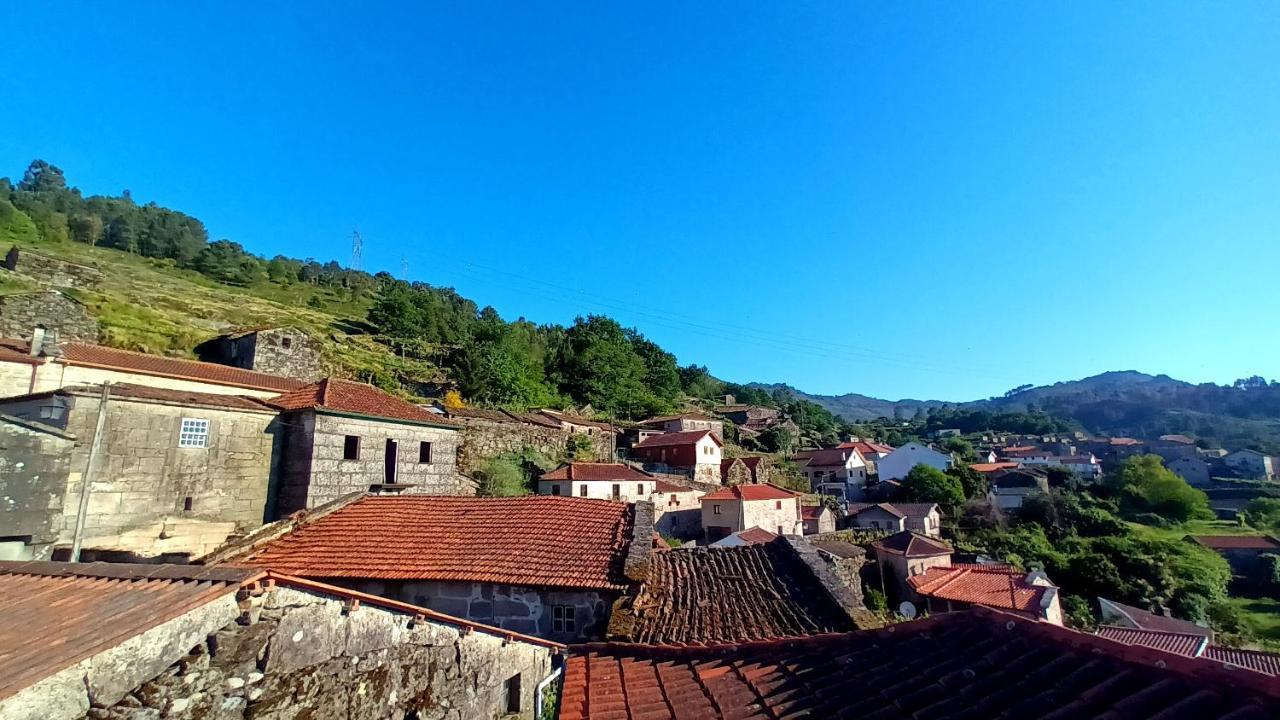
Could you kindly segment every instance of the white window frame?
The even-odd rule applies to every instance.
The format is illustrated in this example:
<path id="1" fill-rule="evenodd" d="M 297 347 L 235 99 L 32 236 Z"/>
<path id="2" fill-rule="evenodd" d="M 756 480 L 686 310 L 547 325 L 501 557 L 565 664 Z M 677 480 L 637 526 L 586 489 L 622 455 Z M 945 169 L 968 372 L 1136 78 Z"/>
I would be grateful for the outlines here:
<path id="1" fill-rule="evenodd" d="M 180 421 L 180 429 L 178 447 L 183 448 L 200 449 L 209 447 L 210 423 L 209 419 L 183 417 Z"/>

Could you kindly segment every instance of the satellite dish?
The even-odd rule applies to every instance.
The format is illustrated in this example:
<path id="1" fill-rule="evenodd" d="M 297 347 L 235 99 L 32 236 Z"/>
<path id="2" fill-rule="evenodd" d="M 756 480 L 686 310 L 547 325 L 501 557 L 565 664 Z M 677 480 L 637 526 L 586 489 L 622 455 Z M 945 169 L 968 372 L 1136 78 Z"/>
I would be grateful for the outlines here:
<path id="1" fill-rule="evenodd" d="M 899 614 L 908 619 L 916 618 L 917 613 L 917 609 L 914 604 L 909 601 L 903 601 L 899 607 Z"/>

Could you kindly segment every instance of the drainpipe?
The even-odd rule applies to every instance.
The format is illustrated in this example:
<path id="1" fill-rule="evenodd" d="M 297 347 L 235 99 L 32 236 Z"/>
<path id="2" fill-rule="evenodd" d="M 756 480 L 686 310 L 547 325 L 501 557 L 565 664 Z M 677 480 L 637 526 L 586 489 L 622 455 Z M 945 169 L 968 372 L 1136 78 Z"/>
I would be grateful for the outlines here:
<path id="1" fill-rule="evenodd" d="M 105 428 L 107 407 L 110 382 L 103 382 L 95 431 L 90 448 L 87 465 L 81 483 L 82 484 L 73 537 L 73 544 L 70 558 L 71 562 L 79 562 L 87 514 L 91 486 L 94 476 L 94 472 Z"/>
<path id="2" fill-rule="evenodd" d="M 543 699 L 543 692 L 545 688 L 559 678 L 563 672 L 564 666 L 562 665 L 555 669 L 544 679 L 536 686 L 534 697 L 534 716 L 535 720 L 542 720 L 544 708 Z"/>

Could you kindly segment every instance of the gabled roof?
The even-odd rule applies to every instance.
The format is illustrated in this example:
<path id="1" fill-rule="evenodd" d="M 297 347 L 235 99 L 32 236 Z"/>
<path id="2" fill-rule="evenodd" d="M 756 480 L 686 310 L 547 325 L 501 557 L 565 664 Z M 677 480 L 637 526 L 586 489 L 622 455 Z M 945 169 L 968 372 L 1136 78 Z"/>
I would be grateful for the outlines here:
<path id="1" fill-rule="evenodd" d="M 806 464 L 809 467 L 845 466 L 851 456 L 856 456 L 858 463 L 864 464 L 864 460 L 855 448 L 830 448 L 817 451 L 810 456 Z"/>
<path id="2" fill-rule="evenodd" d="M 681 446 L 695 444 L 708 435 L 718 445 L 722 446 L 723 444 L 719 437 L 711 430 L 695 430 L 670 433 L 665 433 L 651 436 L 634 445 L 633 448 L 647 448 Z"/>
<path id="3" fill-rule="evenodd" d="M 1236 666 L 1272 676 L 1280 676 L 1280 653 L 1232 648 L 1210 645 L 1205 650 L 1201 657 L 1211 660 Z"/>
<path id="4" fill-rule="evenodd" d="M 772 542 L 780 537 L 776 534 L 771 532 L 757 526 L 752 527 L 732 534 L 748 545 L 762 544 Z"/>
<path id="5" fill-rule="evenodd" d="M 1143 444 L 1141 440 L 1124 437 L 1109 438 L 1109 444 L 1113 446 L 1134 446 Z"/>
<path id="6" fill-rule="evenodd" d="M 1168 434 L 1159 436 L 1159 440 L 1174 443 L 1188 445 L 1194 445 L 1195 441 L 1191 438 L 1183 434 Z"/>
<path id="7" fill-rule="evenodd" d="M 1014 462 L 997 462 L 993 463 L 975 463 L 968 466 L 977 472 L 986 474 L 1006 469 L 1012 469 L 1018 467 L 1018 463 Z"/>
<path id="8" fill-rule="evenodd" d="M 1113 613 L 1119 614 L 1130 622 L 1135 628 L 1139 629 L 1188 634 L 1197 634 L 1212 638 L 1213 632 L 1211 628 L 1201 626 L 1189 621 L 1156 614 L 1140 608 L 1099 597 L 1099 603 L 1102 607 L 1104 620 Z"/>
<path id="9" fill-rule="evenodd" d="M 181 379 L 260 390 L 293 391 L 305 385 L 304 381 L 219 364 L 152 355 L 78 342 L 64 342 L 59 344 L 62 355 L 54 360 L 67 365 L 101 368 L 133 373 Z"/>
<path id="10" fill-rule="evenodd" d="M 941 541 L 907 530 L 895 534 L 873 543 L 873 547 L 895 554 L 903 555 L 908 558 L 915 557 L 933 557 L 941 555 L 948 555 L 954 551 L 951 546 Z"/>
<path id="11" fill-rule="evenodd" d="M 908 582 L 915 591 L 922 596 L 1022 612 L 1040 616 L 1043 597 L 1054 589 L 1047 586 L 1031 584 L 1026 578 L 1026 573 L 1003 566 L 955 565 L 928 568 L 925 572 L 908 578 Z"/>
<path id="12" fill-rule="evenodd" d="M 544 481 L 639 481 L 652 480 L 653 476 L 624 464 L 616 463 L 572 462 L 561 466 L 542 475 L 540 479 Z"/>
<path id="13" fill-rule="evenodd" d="M 456 423 L 387 393 L 369 384 L 329 377 L 307 385 L 291 392 L 272 398 L 270 402 L 285 411 L 310 410 L 339 414 L 409 422 L 447 428 L 459 427 Z"/>
<path id="14" fill-rule="evenodd" d="M 147 401 L 197 407 L 208 407 L 255 412 L 274 413 L 279 410 L 268 401 L 247 396 L 189 391 L 138 385 L 126 383 L 112 383 L 109 391 L 111 399 L 124 399 L 140 401 Z M 41 395 L 68 394 L 99 397 L 101 390 L 101 385 L 82 385 L 66 387 L 58 390 L 25 397 L 37 397 Z M 22 398 L 8 398 L 5 400 L 17 400 Z"/>
<path id="15" fill-rule="evenodd" d="M 865 458 L 875 454 L 886 454 L 891 453 L 894 449 L 892 446 L 868 441 L 857 440 L 840 443 L 837 447 L 843 449 L 855 449 Z"/>
<path id="16" fill-rule="evenodd" d="M 402 495 L 398 496 L 366 496 L 248 551 L 236 562 L 301 577 L 482 582 L 520 585 L 617 590 L 625 587 L 624 563 L 635 525 L 635 505 L 611 501 L 553 496 L 493 498 Z"/>
<path id="17" fill-rule="evenodd" d="M 1009 613 L 979 608 L 942 614 L 877 630 L 696 647 L 602 643 L 574 646 L 566 667 L 559 720 L 668 720 L 679 718 L 752 720 L 770 718 L 884 718 L 970 719 L 1035 717 L 1056 720 L 1088 718 L 1160 718 L 1164 720 L 1263 719 L 1280 715 L 1280 690 L 1264 676 L 1227 671 L 1210 662 L 1122 644 Z"/>
<path id="18" fill-rule="evenodd" d="M 893 504 L 887 503 L 853 503 L 848 506 L 848 516 L 853 517 L 872 509 L 877 509 L 889 514 L 899 519 L 904 519 L 907 515 L 898 509 Z"/>
<path id="19" fill-rule="evenodd" d="M 805 520 L 819 520 L 823 513 L 827 513 L 832 512 L 830 508 L 824 505 L 802 505 L 800 509 L 801 518 Z"/>
<path id="20" fill-rule="evenodd" d="M 1229 550 L 1244 549 L 1275 552 L 1280 550 L 1280 541 L 1267 536 L 1223 536 L 1193 535 L 1189 537 L 1195 542 L 1205 547 L 1215 550 Z"/>
<path id="21" fill-rule="evenodd" d="M 1178 633 L 1104 625 L 1097 627 L 1096 635 L 1131 645 L 1138 645 L 1190 657 L 1198 657 L 1208 644 L 1208 638 L 1200 634 Z"/>
<path id="22" fill-rule="evenodd" d="M 755 501 L 792 499 L 797 497 L 801 494 L 771 484 L 764 483 L 760 484 L 745 484 L 727 487 L 715 491 L 703 496 L 701 500 L 718 500 L 722 501 L 735 500 Z"/>
<path id="23" fill-rule="evenodd" d="M 43 363 L 42 358 L 32 356 L 29 352 L 29 344 L 25 341 L 7 338 L 0 338 L 0 362 L 6 362 L 39 365 Z"/>

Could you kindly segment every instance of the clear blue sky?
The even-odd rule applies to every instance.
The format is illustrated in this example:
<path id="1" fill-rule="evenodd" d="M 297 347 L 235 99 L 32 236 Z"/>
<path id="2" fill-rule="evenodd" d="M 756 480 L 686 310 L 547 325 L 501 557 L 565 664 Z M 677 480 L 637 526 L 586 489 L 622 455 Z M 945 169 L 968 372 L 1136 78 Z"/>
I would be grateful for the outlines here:
<path id="1" fill-rule="evenodd" d="M 256 252 L 348 261 L 353 226 L 365 237 L 365 269 L 399 271 L 404 256 L 412 278 L 451 287 L 509 317 L 567 324 L 579 313 L 606 312 L 728 380 L 786 381 L 811 392 L 964 400 L 1113 369 L 1135 369 L 1205 382 L 1280 371 L 1280 3 L 635 3 L 629 11 L 610 3 L 455 3 L 433 9 L 311 3 L 230 10 L 222 3 L 27 3 L 9 3 L 0 55 L 0 175 L 17 176 L 34 156 L 56 163 L 87 193 L 132 193 L 204 219 L 213 238 L 230 237 Z"/>

